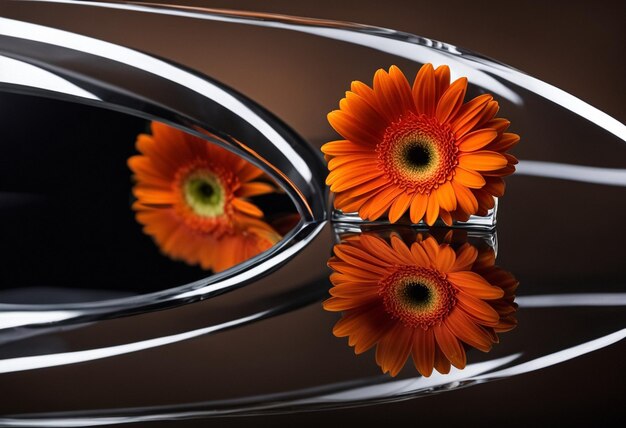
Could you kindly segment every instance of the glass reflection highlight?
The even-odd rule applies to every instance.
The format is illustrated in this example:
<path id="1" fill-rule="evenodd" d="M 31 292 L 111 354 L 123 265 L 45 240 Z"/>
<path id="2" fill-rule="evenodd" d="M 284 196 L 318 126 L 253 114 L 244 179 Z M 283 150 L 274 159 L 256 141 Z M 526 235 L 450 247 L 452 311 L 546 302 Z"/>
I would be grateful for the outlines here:
<path id="1" fill-rule="evenodd" d="M 342 317 L 332 330 L 337 337 L 348 337 L 357 355 L 376 347 L 375 360 L 384 372 L 396 377 L 411 356 L 416 369 L 427 378 L 435 370 L 443 374 L 449 373 L 452 366 L 462 370 L 467 365 L 466 349 L 475 348 L 487 353 L 499 341 L 498 334 L 515 328 L 517 322 L 515 316 L 517 306 L 514 302 L 518 282 L 512 275 L 495 265 L 495 251 L 490 247 L 478 247 L 455 237 L 452 230 L 440 240 L 428 234 L 399 234 L 393 231 L 388 236 L 372 232 L 347 237 L 334 247 L 334 255 L 327 264 L 335 271 L 330 277 L 333 286 L 330 290 L 331 297 L 323 303 L 327 311 L 343 312 Z"/>

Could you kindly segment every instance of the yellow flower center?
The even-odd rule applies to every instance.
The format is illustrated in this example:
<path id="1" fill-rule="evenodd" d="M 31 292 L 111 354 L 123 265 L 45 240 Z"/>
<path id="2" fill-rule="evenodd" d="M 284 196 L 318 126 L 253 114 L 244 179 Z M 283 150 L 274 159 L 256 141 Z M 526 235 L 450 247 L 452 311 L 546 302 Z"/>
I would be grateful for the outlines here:
<path id="1" fill-rule="evenodd" d="M 407 327 L 419 327 L 426 329 L 441 322 L 449 313 L 456 304 L 456 289 L 447 281 L 442 273 L 433 269 L 410 266 L 404 266 L 381 281 L 379 293 L 382 296 L 386 312 L 393 318 L 400 319 Z"/>
<path id="2" fill-rule="evenodd" d="M 206 160 L 197 160 L 190 163 L 178 171 L 173 185 L 175 191 L 178 196 L 178 203 L 174 204 L 175 212 L 186 224 L 190 228 L 200 233 L 209 233 L 216 237 L 220 237 L 223 233 L 230 233 L 233 229 L 233 216 L 234 209 L 232 205 L 235 190 L 240 186 L 238 179 L 233 173 L 218 165 L 214 165 Z"/>
<path id="3" fill-rule="evenodd" d="M 435 118 L 410 112 L 386 128 L 382 142 L 377 145 L 376 150 L 379 161 L 379 167 L 384 170 L 388 178 L 399 186 L 413 192 L 424 193 L 428 194 L 446 181 L 452 179 L 454 169 L 458 163 L 457 157 L 458 149 L 455 143 L 454 135 L 449 125 L 438 123 Z"/>
<path id="4" fill-rule="evenodd" d="M 193 174 L 186 179 L 183 185 L 183 190 L 185 201 L 197 215 L 205 217 L 215 217 L 224 214 L 225 194 L 224 189 L 220 182 L 218 177 L 207 171 L 202 171 Z"/>

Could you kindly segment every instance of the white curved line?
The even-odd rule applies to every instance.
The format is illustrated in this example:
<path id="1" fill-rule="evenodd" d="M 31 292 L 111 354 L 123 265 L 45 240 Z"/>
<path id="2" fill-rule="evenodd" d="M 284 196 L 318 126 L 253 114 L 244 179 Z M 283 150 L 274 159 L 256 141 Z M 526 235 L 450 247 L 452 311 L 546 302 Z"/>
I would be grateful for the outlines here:
<path id="1" fill-rule="evenodd" d="M 515 301 L 520 307 L 529 308 L 545 308 L 568 307 L 598 307 L 621 306 L 626 306 L 626 293 L 589 293 L 587 294 L 562 294 L 523 296 L 516 297 Z"/>
<path id="2" fill-rule="evenodd" d="M 418 58 L 434 65 L 445 64 L 451 59 L 455 61 L 456 72 L 471 77 L 473 82 L 521 106 L 522 100 L 520 96 L 494 78 L 490 74 L 496 75 L 557 104 L 566 109 L 596 124 L 626 142 L 626 126 L 614 118 L 580 99 L 556 87 L 508 66 L 472 56 L 459 51 L 454 46 L 446 44 L 448 51 L 438 50 L 412 42 L 341 28 L 316 27 L 311 25 L 265 20 L 253 20 L 232 15 L 228 16 L 211 15 L 209 11 L 205 12 L 181 9 L 174 6 L 157 4 L 143 5 L 130 1 L 126 4 L 89 1 L 63 0 L 28 0 L 38 2 L 83 5 L 113 9 L 127 10 L 226 22 L 232 22 L 263 27 L 287 29 L 351 43 L 363 46 L 386 53 L 390 53 L 414 61 Z M 372 30 L 386 30 L 381 28 L 361 25 L 360 27 Z M 336 22 L 338 26 L 346 23 Z"/>
<path id="3" fill-rule="evenodd" d="M 66 48 L 75 50 L 126 64 L 130 67 L 134 67 L 176 83 L 208 98 L 216 100 L 225 108 L 236 114 L 255 128 L 269 140 L 274 142 L 278 148 L 289 158 L 305 180 L 310 181 L 313 175 L 310 168 L 287 141 L 273 127 L 237 98 L 212 83 L 151 56 L 122 46 L 74 33 L 53 28 L 6 18 L 0 18 L 0 34 L 46 44 L 52 44 Z"/>
<path id="4" fill-rule="evenodd" d="M 13 358 L 0 360 L 0 373 L 10 373 L 28 370 L 68 365 L 101 359 L 162 346 L 190 339 L 247 323 L 265 317 L 269 311 L 264 311 L 255 314 L 219 324 L 182 333 L 114 346 L 78 351 Z"/>
<path id="5" fill-rule="evenodd" d="M 95 100 L 101 100 L 97 96 L 52 73 L 33 65 L 17 60 L 0 55 L 0 82 L 21 86 L 36 87 L 44 90 L 63 93 L 83 98 Z"/>
<path id="6" fill-rule="evenodd" d="M 626 169 L 617 169 L 566 164 L 538 161 L 521 160 L 516 167 L 516 174 L 522 175 L 542 177 L 562 179 L 575 181 L 626 187 Z"/>

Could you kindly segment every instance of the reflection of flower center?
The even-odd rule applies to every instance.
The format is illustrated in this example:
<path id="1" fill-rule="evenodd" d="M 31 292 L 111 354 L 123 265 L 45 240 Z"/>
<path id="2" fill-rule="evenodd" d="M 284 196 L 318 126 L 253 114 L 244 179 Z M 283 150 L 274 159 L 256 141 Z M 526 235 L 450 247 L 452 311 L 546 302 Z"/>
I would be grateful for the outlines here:
<path id="1" fill-rule="evenodd" d="M 420 307 L 427 306 L 431 299 L 433 294 L 427 285 L 419 282 L 408 281 L 404 288 L 404 296 L 408 304 L 414 307 Z"/>
<path id="2" fill-rule="evenodd" d="M 199 232 L 212 234 L 218 237 L 233 230 L 233 210 L 232 201 L 234 197 L 233 191 L 239 187 L 239 182 L 236 176 L 218 165 L 214 165 L 204 160 L 198 160 L 182 168 L 177 172 L 174 187 L 180 201 L 175 207 L 177 213 L 190 228 Z"/>
<path id="3" fill-rule="evenodd" d="M 411 266 L 404 266 L 381 281 L 380 293 L 383 299 L 385 309 L 390 316 L 400 320 L 409 327 L 421 327 L 425 329 L 441 322 L 449 313 L 456 303 L 456 291 L 440 272 L 433 269 Z"/>
<path id="4" fill-rule="evenodd" d="M 457 163 L 457 149 L 454 136 L 448 124 L 439 124 L 436 119 L 425 115 L 417 115 L 411 112 L 403 116 L 397 121 L 387 127 L 382 141 L 376 147 L 380 167 L 385 170 L 387 177 L 401 187 L 414 192 L 429 193 L 451 178 Z"/>
<path id="5" fill-rule="evenodd" d="M 225 193 L 223 187 L 220 183 L 218 177 L 207 171 L 200 171 L 202 172 L 193 174 L 186 179 L 184 183 L 184 196 L 187 203 L 197 215 L 205 217 L 215 217 L 224 214 Z"/>

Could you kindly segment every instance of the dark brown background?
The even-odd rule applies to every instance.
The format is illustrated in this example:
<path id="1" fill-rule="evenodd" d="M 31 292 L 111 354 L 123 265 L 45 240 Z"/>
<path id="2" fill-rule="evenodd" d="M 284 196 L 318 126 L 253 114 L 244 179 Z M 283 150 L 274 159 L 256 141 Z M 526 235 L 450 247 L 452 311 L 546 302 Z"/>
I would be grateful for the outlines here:
<path id="1" fill-rule="evenodd" d="M 285 1 L 177 1 L 182 4 L 279 13 L 360 22 L 409 32 L 454 44 L 487 55 L 564 89 L 622 121 L 626 121 L 625 94 L 626 1 L 517 2 L 479 1 L 318 1 L 309 3 Z M 625 420 L 623 406 L 626 389 L 626 368 L 623 357 L 626 346 L 623 342 L 611 347 L 560 365 L 518 377 L 441 395 L 387 405 L 327 412 L 267 417 L 262 421 L 252 418 L 236 418 L 176 423 L 181 426 L 231 426 L 267 424 L 282 426 L 354 425 L 359 424 L 394 426 L 406 423 L 449 426 L 453 424 L 519 426 L 565 423 L 598 426 L 617 425 Z M 132 40 L 141 36 L 141 31 L 126 32 L 123 23 L 110 28 L 110 40 L 122 43 L 158 46 L 162 54 L 201 70 L 213 59 L 198 55 L 197 47 L 184 43 L 201 23 L 179 28 L 146 29 L 144 40 Z M 71 29 L 88 33 L 91 25 L 88 19 L 79 19 L 75 16 L 52 16 L 49 8 L 39 22 L 64 20 Z M 16 6 L 10 5 L 14 17 L 20 17 Z M 158 423 L 151 426 L 170 426 L 170 423 Z"/>

